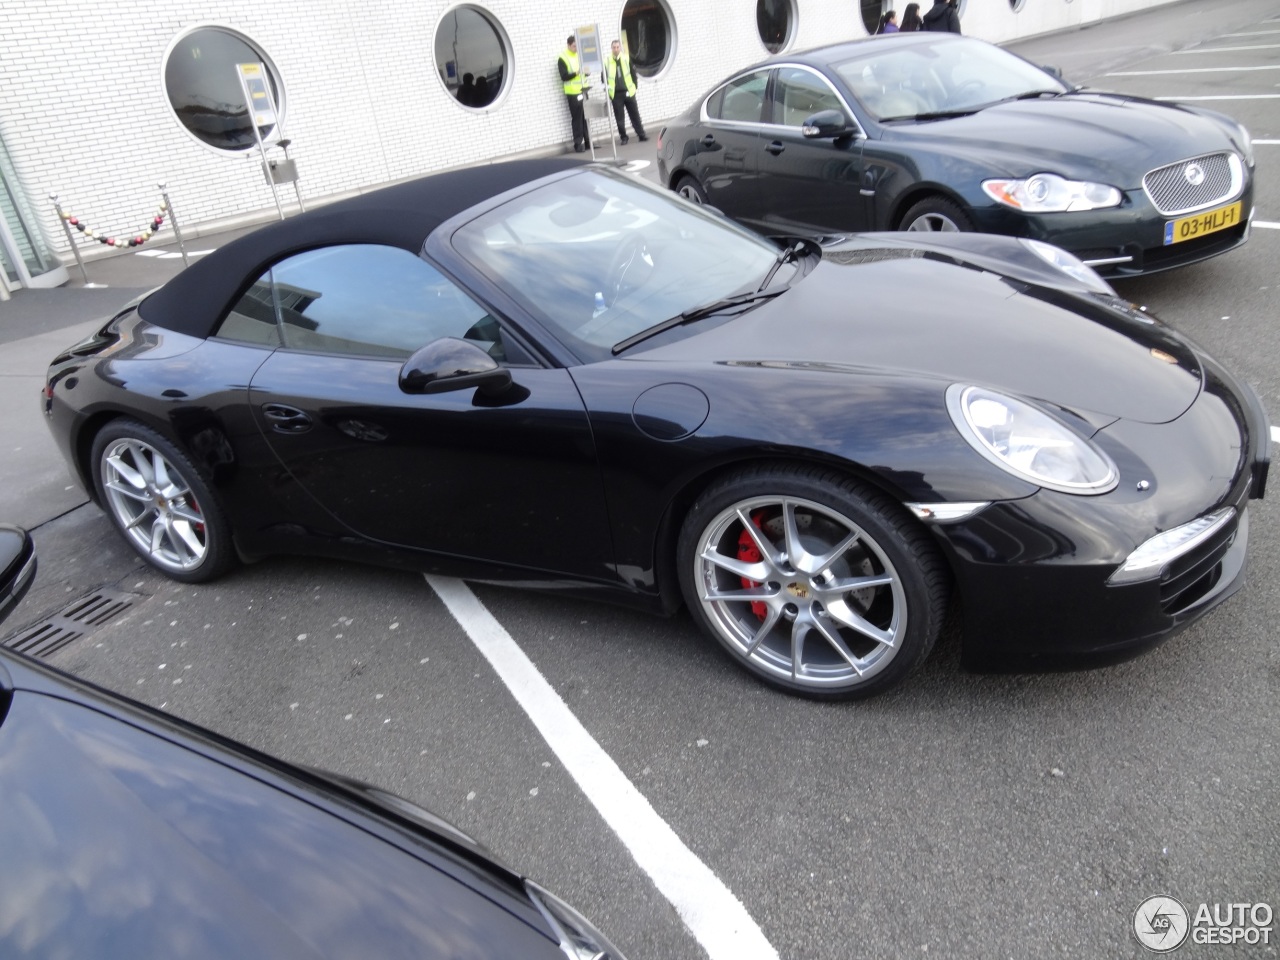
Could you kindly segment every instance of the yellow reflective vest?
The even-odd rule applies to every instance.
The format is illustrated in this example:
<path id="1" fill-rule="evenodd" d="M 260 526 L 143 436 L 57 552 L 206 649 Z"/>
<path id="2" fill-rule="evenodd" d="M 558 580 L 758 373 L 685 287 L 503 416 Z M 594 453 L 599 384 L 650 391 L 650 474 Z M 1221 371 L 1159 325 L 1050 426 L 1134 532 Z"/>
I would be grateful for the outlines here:
<path id="1" fill-rule="evenodd" d="M 607 58 L 605 68 L 605 78 L 607 86 L 608 96 L 611 101 L 614 97 L 617 72 L 620 64 L 627 96 L 632 97 L 636 95 L 636 84 L 632 76 L 631 64 L 628 56 L 624 52 L 616 60 L 611 56 Z"/>
<path id="2" fill-rule="evenodd" d="M 563 81 L 563 91 L 566 95 L 575 96 L 581 93 L 583 87 L 578 54 L 566 48 L 559 58 L 560 62 L 566 67 L 565 71 L 570 75 L 570 79 Z"/>

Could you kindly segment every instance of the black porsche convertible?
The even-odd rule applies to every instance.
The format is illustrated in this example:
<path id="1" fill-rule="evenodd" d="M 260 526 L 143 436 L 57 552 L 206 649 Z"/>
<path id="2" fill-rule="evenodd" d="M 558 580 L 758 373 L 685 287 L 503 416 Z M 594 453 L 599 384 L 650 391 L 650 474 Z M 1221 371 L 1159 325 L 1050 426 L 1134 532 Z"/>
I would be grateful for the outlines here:
<path id="1" fill-rule="evenodd" d="M 1268 421 L 1254 393 L 1182 336 L 1123 299 L 1077 258 L 1043 242 L 974 234 L 870 234 L 824 247 L 802 238 L 773 243 L 704 208 L 610 168 L 546 159 L 457 171 L 386 188 L 266 227 L 209 255 L 53 360 L 43 395 L 48 422 L 72 470 L 142 558 L 179 581 L 209 581 L 241 559 L 285 551 L 355 558 L 498 582 L 544 584 L 671 614 L 683 603 L 735 661 L 775 686 L 813 697 L 864 697 L 901 681 L 928 653 L 952 604 L 962 612 L 965 663 L 978 668 L 1025 669 L 1115 661 L 1147 648 L 1229 596 L 1243 582 L 1250 498 L 1263 495 L 1269 458 Z"/>
<path id="2" fill-rule="evenodd" d="M 730 216 L 769 235 L 801 230 L 818 235 L 870 230 L 981 231 L 1045 240 L 1067 249 L 1106 275 L 1134 276 L 1197 262 L 1233 249 L 1248 238 L 1253 208 L 1254 157 L 1249 132 L 1235 120 L 1198 106 L 1081 89 L 1001 48 L 973 38 L 926 32 L 881 36 L 773 58 L 727 78 L 661 131 L 657 150 L 661 180 L 691 200 L 713 204 Z"/>

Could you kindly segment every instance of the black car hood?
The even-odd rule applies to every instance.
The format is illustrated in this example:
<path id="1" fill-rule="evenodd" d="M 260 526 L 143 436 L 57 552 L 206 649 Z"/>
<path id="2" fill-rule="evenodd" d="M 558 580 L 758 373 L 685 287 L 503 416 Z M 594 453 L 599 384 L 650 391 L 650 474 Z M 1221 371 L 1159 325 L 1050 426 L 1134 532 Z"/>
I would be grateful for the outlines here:
<path id="1" fill-rule="evenodd" d="M 1046 99 L 1018 101 L 995 105 L 968 116 L 887 126 L 884 139 L 926 141 L 952 152 L 964 152 L 993 169 L 1019 176 L 1039 172 L 1054 172 L 1068 177 L 1106 183 L 1124 190 L 1140 189 L 1142 176 L 1151 169 L 1186 158 L 1234 149 L 1226 131 L 1212 120 L 1177 105 L 1104 94 L 1077 93 Z"/>
<path id="2" fill-rule="evenodd" d="M 941 388 L 956 382 L 986 386 L 1074 410 L 1098 426 L 1113 417 L 1157 424 L 1173 420 L 1187 410 L 1201 390 L 1201 368 L 1194 350 L 1164 327 L 1134 311 L 1127 314 L 1097 299 L 1014 279 L 935 252 L 890 245 L 879 254 L 860 248 L 847 257 L 835 250 L 825 260 L 786 293 L 729 322 L 642 355 L 645 359 L 783 364 L 841 372 L 897 373 L 936 380 Z"/>

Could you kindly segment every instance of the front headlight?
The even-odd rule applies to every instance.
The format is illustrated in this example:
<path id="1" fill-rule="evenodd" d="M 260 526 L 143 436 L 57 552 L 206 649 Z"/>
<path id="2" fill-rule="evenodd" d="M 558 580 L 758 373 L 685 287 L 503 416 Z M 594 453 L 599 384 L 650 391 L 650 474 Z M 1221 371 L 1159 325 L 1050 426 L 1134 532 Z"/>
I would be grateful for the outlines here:
<path id="1" fill-rule="evenodd" d="M 1022 238 L 1021 242 L 1046 262 L 1070 276 L 1095 292 L 1114 296 L 1115 292 L 1106 281 L 1099 276 L 1096 271 L 1074 255 L 1052 244 L 1037 240 Z"/>
<path id="2" fill-rule="evenodd" d="M 1042 213 L 1092 210 L 1117 206 L 1123 201 L 1120 189 L 1104 184 L 1067 180 L 1055 174 L 1041 173 L 1022 179 L 995 179 L 982 182 L 985 192 L 996 201 L 1027 213 Z"/>
<path id="3" fill-rule="evenodd" d="M 1048 413 L 1027 402 L 981 387 L 952 384 L 945 393 L 948 410 L 959 432 L 980 455 L 1008 472 L 1037 485 L 1064 493 L 1087 495 L 1104 493 L 1114 488 L 1118 479 L 1118 472 L 1109 457 L 1088 440 Z"/>
<path id="4" fill-rule="evenodd" d="M 1237 124 L 1239 133 L 1240 141 L 1239 145 L 1244 156 L 1243 158 L 1246 165 L 1252 167 L 1255 162 L 1251 135 L 1247 128 L 1242 124 Z"/>

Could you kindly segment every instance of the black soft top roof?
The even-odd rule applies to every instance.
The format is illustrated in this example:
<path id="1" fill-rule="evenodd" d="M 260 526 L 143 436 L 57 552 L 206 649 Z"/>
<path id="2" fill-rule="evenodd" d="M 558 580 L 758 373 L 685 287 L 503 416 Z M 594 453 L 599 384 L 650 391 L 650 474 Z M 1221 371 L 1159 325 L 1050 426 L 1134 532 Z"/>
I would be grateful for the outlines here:
<path id="1" fill-rule="evenodd" d="M 145 300 L 138 309 L 144 319 L 157 326 L 198 337 L 208 337 L 218 321 L 252 283 L 273 263 L 304 250 L 340 243 L 369 243 L 396 246 L 418 255 L 427 236 L 441 223 L 481 202 L 527 183 L 581 164 L 567 158 L 546 158 L 486 165 L 430 176 L 376 190 L 277 222 L 231 242 L 191 265 Z"/>

